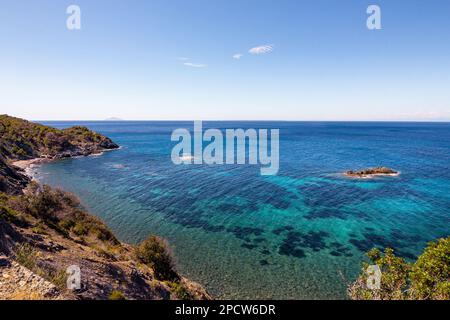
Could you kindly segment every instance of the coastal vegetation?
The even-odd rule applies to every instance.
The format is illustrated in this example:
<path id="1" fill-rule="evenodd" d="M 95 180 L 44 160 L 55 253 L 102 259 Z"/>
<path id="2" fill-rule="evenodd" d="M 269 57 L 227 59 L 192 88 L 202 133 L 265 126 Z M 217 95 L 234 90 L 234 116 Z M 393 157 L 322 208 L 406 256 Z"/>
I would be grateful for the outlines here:
<path id="1" fill-rule="evenodd" d="M 117 290 L 113 290 L 110 294 L 108 298 L 110 300 L 127 300 L 123 292 Z"/>
<path id="2" fill-rule="evenodd" d="M 81 205 L 76 197 L 68 193 L 58 189 L 53 189 L 46 185 L 42 186 L 32 181 L 27 188 L 25 194 L 17 198 L 12 203 L 15 208 L 20 211 L 39 219 L 55 231 L 66 237 L 78 237 L 85 242 L 92 238 L 106 242 L 113 246 L 119 244 L 119 242 L 105 224 L 97 218 L 83 211 Z"/>
<path id="3" fill-rule="evenodd" d="M 378 249 L 373 249 L 367 253 L 370 263 L 364 263 L 361 274 L 355 282 L 351 284 L 348 291 L 351 299 L 358 300 L 450 300 L 450 237 L 438 239 L 436 242 L 430 242 L 424 252 L 414 263 L 410 263 L 395 255 L 394 250 L 387 248 L 382 252 Z M 381 271 L 381 280 L 379 289 L 370 289 L 367 284 L 369 276 L 367 272 L 369 265 L 377 265 Z"/>
<path id="4" fill-rule="evenodd" d="M 139 261 L 145 264 L 153 269 L 156 279 L 163 281 L 165 281 L 178 298 L 182 300 L 191 300 L 195 298 L 188 290 L 175 269 L 175 266 L 173 261 L 173 257 L 168 244 L 165 240 L 156 236 L 151 236 L 146 239 L 136 246 L 135 251 L 136 256 Z"/>
<path id="5" fill-rule="evenodd" d="M 160 280 L 167 280 L 171 281 L 175 280 L 179 280 L 179 276 L 177 274 L 174 269 L 173 260 L 171 255 L 169 252 L 167 243 L 162 239 L 155 236 L 150 236 L 150 237 L 141 242 L 136 248 L 136 256 L 141 262 L 146 264 L 152 267 L 155 272 L 155 276 Z"/>

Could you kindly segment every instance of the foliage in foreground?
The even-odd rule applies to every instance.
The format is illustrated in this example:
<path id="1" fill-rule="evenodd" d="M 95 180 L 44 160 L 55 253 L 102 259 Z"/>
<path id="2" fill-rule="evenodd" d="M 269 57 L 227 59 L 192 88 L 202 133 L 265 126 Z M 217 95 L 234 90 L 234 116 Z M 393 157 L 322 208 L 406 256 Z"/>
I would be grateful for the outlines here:
<path id="1" fill-rule="evenodd" d="M 168 249 L 168 247 L 165 241 L 155 236 L 151 236 L 139 244 L 136 248 L 136 255 L 139 260 L 143 263 L 152 267 L 155 273 L 155 277 L 160 280 L 164 280 L 173 281 L 179 280 L 179 276 L 174 269 L 174 265 L 172 259 L 172 257 Z"/>
<path id="2" fill-rule="evenodd" d="M 385 249 L 384 253 L 377 249 L 373 249 L 367 253 L 371 263 L 363 263 L 362 272 L 358 279 L 349 287 L 349 295 L 351 299 L 358 300 L 450 300 L 450 236 L 444 239 L 440 239 L 435 242 L 430 242 L 424 252 L 415 263 L 408 263 L 403 259 L 395 255 L 392 249 Z M 374 265 L 378 265 L 382 273 L 380 289 L 371 290 L 367 286 L 368 275 L 366 271 L 370 264 Z"/>

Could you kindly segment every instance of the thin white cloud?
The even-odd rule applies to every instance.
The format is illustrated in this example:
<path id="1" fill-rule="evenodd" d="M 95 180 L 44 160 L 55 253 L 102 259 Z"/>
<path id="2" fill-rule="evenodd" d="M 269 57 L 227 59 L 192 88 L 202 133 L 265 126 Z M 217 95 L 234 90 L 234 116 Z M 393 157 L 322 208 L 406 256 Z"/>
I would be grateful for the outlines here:
<path id="1" fill-rule="evenodd" d="M 249 52 L 251 54 L 256 55 L 267 54 L 273 51 L 273 45 L 262 45 L 250 49 Z"/>
<path id="2" fill-rule="evenodd" d="M 244 55 L 240 53 L 236 53 L 238 54 L 235 54 L 231 57 L 234 57 L 232 58 L 237 60 L 242 59 L 240 58 Z"/>
<path id="3" fill-rule="evenodd" d="M 187 61 L 190 59 L 186 57 L 178 57 L 177 59 L 181 61 Z"/>
<path id="4" fill-rule="evenodd" d="M 189 62 L 185 62 L 184 65 L 189 67 L 198 68 L 204 68 L 208 66 L 204 64 L 198 64 Z"/>

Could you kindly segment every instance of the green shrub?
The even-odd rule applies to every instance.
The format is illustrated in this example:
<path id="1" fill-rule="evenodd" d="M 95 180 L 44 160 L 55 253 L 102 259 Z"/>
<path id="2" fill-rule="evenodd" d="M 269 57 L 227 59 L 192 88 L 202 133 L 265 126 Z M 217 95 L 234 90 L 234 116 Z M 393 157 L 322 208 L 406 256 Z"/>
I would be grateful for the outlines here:
<path id="1" fill-rule="evenodd" d="M 71 219 L 63 219 L 59 222 L 59 226 L 64 229 L 69 231 L 70 230 L 74 227 L 76 223 Z"/>
<path id="2" fill-rule="evenodd" d="M 112 232 L 101 223 L 100 222 L 97 224 L 93 224 L 92 228 L 91 229 L 96 235 L 97 239 L 101 240 L 102 241 L 107 241 L 115 245 L 121 244 L 120 243 L 115 237 Z"/>
<path id="3" fill-rule="evenodd" d="M 20 147 L 16 145 L 14 145 L 11 150 L 11 153 L 16 156 L 16 157 L 21 159 L 26 157 L 27 156 L 27 152 Z"/>
<path id="4" fill-rule="evenodd" d="M 26 209 L 29 213 L 37 218 L 54 222 L 58 220 L 54 213 L 62 208 L 61 198 L 58 198 L 58 193 L 54 191 L 48 186 L 45 185 L 41 188 L 38 187 L 32 194 L 27 195 L 28 204 Z"/>
<path id="5" fill-rule="evenodd" d="M 430 242 L 424 252 L 415 263 L 411 264 L 400 258 L 395 255 L 392 249 L 385 249 L 384 254 L 377 249 L 372 249 L 368 254 L 371 264 L 375 264 L 379 266 L 382 272 L 380 289 L 371 290 L 367 287 L 366 282 L 368 277 L 366 271 L 369 264 L 364 262 L 361 274 L 355 282 L 350 285 L 349 290 L 349 295 L 351 299 L 360 300 L 401 300 L 405 299 L 424 300 L 450 300 L 450 236 L 445 239 L 440 239 L 436 242 Z"/>
<path id="6" fill-rule="evenodd" d="M 414 265 L 411 272 L 411 287 L 410 294 L 413 299 L 426 300 L 426 299 L 439 300 L 450 300 L 450 237 L 444 239 L 440 239 L 436 242 L 431 242 Z"/>
<path id="7" fill-rule="evenodd" d="M 9 197 L 6 193 L 0 191 L 0 204 L 3 205 L 8 201 Z"/>
<path id="8" fill-rule="evenodd" d="M 114 290 L 109 294 L 108 299 L 111 300 L 126 300 L 126 298 L 123 292 L 116 290 Z"/>
<path id="9" fill-rule="evenodd" d="M 37 226 L 33 227 L 32 231 L 38 234 L 44 235 L 48 235 L 48 232 L 47 232 L 42 224 L 38 224 Z"/>
<path id="10" fill-rule="evenodd" d="M 136 255 L 139 261 L 143 263 L 148 265 L 153 268 L 156 278 L 160 280 L 167 280 L 171 281 L 175 280 L 179 280 L 179 275 L 174 271 L 174 266 L 171 255 L 168 250 L 168 247 L 165 241 L 155 236 L 151 236 L 139 244 L 136 248 Z"/>
<path id="11" fill-rule="evenodd" d="M 11 206 L 11 199 L 15 199 L 15 197 L 12 197 L 0 192 L 0 219 L 16 225 L 21 227 L 25 227 L 29 226 L 29 224 L 27 220 L 23 214 L 19 211 L 13 209 L 13 206 Z"/>
<path id="12" fill-rule="evenodd" d="M 178 299 L 183 300 L 193 300 L 193 298 L 191 294 L 188 291 L 185 286 L 178 282 L 169 282 L 168 284 L 172 291 L 176 296 Z"/>
<path id="13" fill-rule="evenodd" d="M 74 227 L 72 228 L 72 232 L 78 236 L 83 236 L 88 234 L 89 232 L 88 228 L 82 223 L 80 222 L 76 222 Z"/>
<path id="14" fill-rule="evenodd" d="M 22 221 L 19 214 L 10 208 L 2 205 L 0 203 L 0 219 L 2 219 L 8 222 L 15 224 L 20 224 Z"/>

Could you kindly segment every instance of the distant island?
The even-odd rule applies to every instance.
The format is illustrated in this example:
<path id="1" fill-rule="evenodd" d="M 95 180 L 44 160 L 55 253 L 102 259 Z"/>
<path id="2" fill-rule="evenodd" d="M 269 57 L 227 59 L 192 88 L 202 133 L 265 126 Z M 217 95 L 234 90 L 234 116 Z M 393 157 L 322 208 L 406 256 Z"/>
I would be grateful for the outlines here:
<path id="1" fill-rule="evenodd" d="M 137 245 L 130 245 L 119 241 L 106 225 L 98 218 L 86 212 L 76 197 L 62 190 L 40 185 L 29 177 L 25 169 L 35 161 L 51 161 L 78 156 L 87 156 L 119 148 L 117 144 L 107 137 L 80 126 L 61 130 L 0 114 L 0 275 L 0 300 L 83 299 L 93 300 L 158 299 L 211 299 L 201 286 L 179 275 L 176 270 L 166 242 L 153 235 Z M 68 266 L 79 266 L 81 271 L 81 286 L 74 290 L 67 290 Z"/>
<path id="2" fill-rule="evenodd" d="M 364 178 L 368 178 L 376 176 L 398 176 L 399 174 L 400 173 L 392 169 L 385 167 L 376 167 L 374 168 L 370 168 L 357 171 L 350 170 L 350 171 L 345 172 L 344 176 L 345 175 L 349 177 Z"/>
<path id="3" fill-rule="evenodd" d="M 108 118 L 107 118 L 103 121 L 124 121 L 123 119 L 116 117 L 110 117 Z"/>

